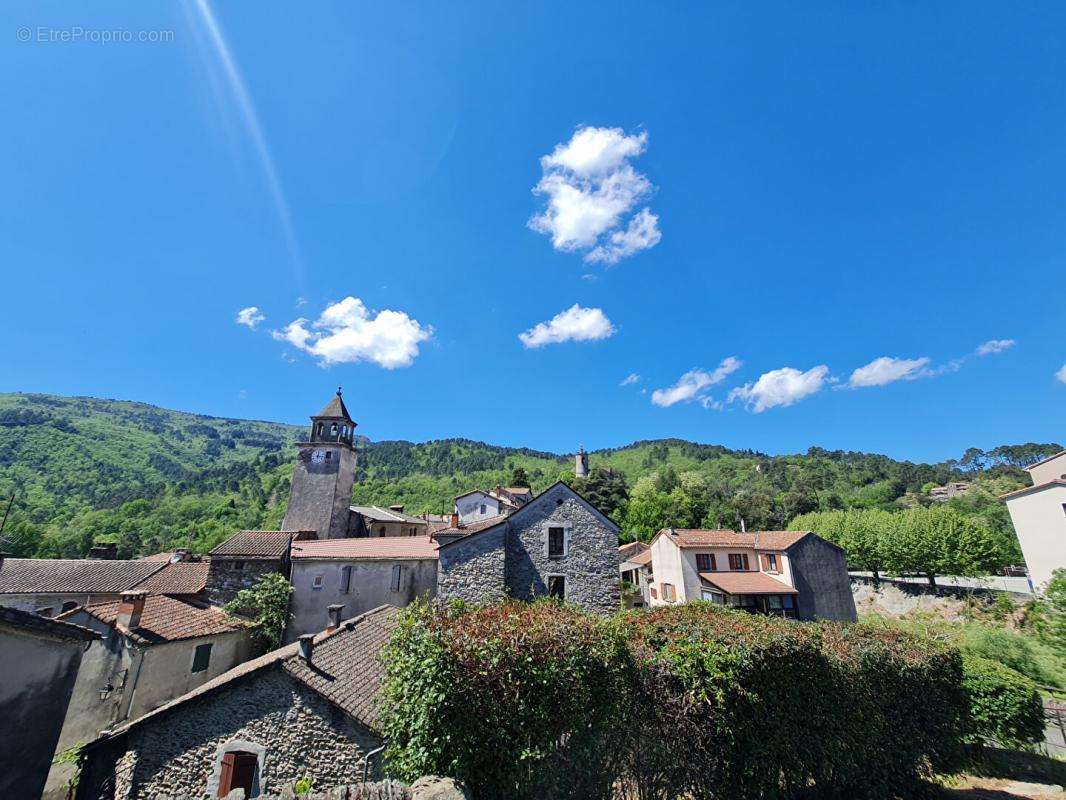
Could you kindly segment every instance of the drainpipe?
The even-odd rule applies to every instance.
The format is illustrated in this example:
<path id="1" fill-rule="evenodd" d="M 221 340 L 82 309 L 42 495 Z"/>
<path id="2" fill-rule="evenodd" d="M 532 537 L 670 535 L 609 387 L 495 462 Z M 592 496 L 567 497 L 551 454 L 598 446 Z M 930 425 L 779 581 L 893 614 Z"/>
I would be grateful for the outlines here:
<path id="1" fill-rule="evenodd" d="M 363 783 L 367 783 L 368 779 L 370 763 L 372 757 L 382 752 L 387 747 L 388 741 L 387 739 L 383 741 L 382 745 L 367 752 L 364 758 L 363 779 Z"/>
<path id="2" fill-rule="evenodd" d="M 145 654 L 144 650 L 139 650 L 136 648 L 130 648 L 138 659 L 134 673 L 130 696 L 124 718 L 124 720 L 129 720 L 133 705 Z"/>

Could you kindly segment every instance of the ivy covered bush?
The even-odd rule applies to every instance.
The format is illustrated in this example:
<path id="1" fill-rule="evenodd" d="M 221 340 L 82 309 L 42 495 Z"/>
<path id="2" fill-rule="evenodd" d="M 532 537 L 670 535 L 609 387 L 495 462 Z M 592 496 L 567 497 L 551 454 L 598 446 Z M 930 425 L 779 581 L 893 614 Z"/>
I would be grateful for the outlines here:
<path id="1" fill-rule="evenodd" d="M 599 619 L 553 601 L 531 604 L 508 603 L 467 610 L 422 606 L 410 609 L 385 656 L 384 731 L 389 740 L 386 769 L 400 779 L 443 773 L 466 782 L 479 800 L 624 797 L 636 800 L 747 800 L 757 798 L 871 798 L 911 796 L 933 771 L 953 767 L 967 716 L 961 659 L 956 650 L 899 632 L 833 624 L 798 624 L 697 603 Z"/>
<path id="2" fill-rule="evenodd" d="M 997 662 L 981 657 L 967 655 L 964 661 L 964 686 L 969 702 L 972 738 L 978 742 L 993 742 L 1009 748 L 1022 747 L 1040 742 L 1044 737 L 1044 712 L 1040 693 L 1036 684 L 1016 671 Z"/>

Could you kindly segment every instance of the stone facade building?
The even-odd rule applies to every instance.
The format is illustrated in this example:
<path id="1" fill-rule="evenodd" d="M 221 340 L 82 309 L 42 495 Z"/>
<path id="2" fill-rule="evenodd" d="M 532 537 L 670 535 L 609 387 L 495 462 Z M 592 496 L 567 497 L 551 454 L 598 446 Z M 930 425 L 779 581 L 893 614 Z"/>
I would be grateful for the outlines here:
<path id="1" fill-rule="evenodd" d="M 158 795 L 224 796 L 232 789 L 243 788 L 249 797 L 287 792 L 300 777 L 310 777 L 316 786 L 350 785 L 365 773 L 373 777 L 380 767 L 377 696 L 384 670 L 377 656 L 395 628 L 399 610 L 385 606 L 238 666 L 195 690 L 94 741 L 85 748 L 86 762 L 76 796 L 80 800 L 147 800 Z"/>
<path id="2" fill-rule="evenodd" d="M 288 578 L 291 541 L 316 538 L 314 531 L 247 531 L 239 531 L 208 553 L 207 597 L 212 603 L 223 604 L 232 600 L 241 589 L 249 588 L 267 573 L 277 572 Z"/>
<path id="3" fill-rule="evenodd" d="M 555 596 L 594 611 L 611 612 L 619 606 L 619 556 L 617 546 L 618 527 L 565 483 L 558 482 L 509 515 L 482 521 L 470 526 L 448 529 L 437 534 L 440 541 L 437 596 L 444 600 L 460 599 L 470 602 L 484 602 L 507 597 L 529 600 L 542 596 Z"/>

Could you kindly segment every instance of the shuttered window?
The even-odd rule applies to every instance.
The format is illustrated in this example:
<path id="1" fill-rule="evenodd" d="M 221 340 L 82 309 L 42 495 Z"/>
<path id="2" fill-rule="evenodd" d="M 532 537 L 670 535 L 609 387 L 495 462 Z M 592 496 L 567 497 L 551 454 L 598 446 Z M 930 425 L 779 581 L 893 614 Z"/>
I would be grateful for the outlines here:
<path id="1" fill-rule="evenodd" d="M 394 565 L 392 568 L 392 583 L 391 588 L 393 592 L 399 592 L 400 590 L 402 575 L 402 565 Z"/>
<path id="2" fill-rule="evenodd" d="M 548 530 L 548 554 L 550 558 L 560 558 L 564 556 L 565 552 L 565 532 L 563 527 L 550 527 Z"/>
<path id="3" fill-rule="evenodd" d="M 341 572 L 340 589 L 341 593 L 350 593 L 352 570 L 352 566 L 348 565 L 343 567 Z"/>
<path id="4" fill-rule="evenodd" d="M 195 648 L 191 671 L 192 673 L 202 672 L 208 669 L 212 650 L 212 643 L 200 644 Z"/>
<path id="5" fill-rule="evenodd" d="M 706 553 L 701 553 L 696 555 L 697 567 L 698 571 L 702 572 L 715 571 L 716 569 L 716 562 L 714 554 Z"/>
<path id="6" fill-rule="evenodd" d="M 728 555 L 730 569 L 734 571 L 745 571 L 749 570 L 749 560 L 747 554 L 738 554 L 732 553 Z"/>

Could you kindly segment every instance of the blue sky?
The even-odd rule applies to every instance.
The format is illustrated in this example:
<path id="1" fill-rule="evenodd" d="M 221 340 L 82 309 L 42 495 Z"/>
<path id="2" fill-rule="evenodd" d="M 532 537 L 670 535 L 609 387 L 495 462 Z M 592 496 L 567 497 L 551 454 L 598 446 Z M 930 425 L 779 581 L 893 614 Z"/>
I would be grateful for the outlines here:
<path id="1" fill-rule="evenodd" d="M 1066 5 L 1037 2 L 1023 13 L 990 4 L 766 4 L 486 3 L 274 4 L 185 0 L 174 4 L 12 2 L 0 8 L 0 79 L 6 116 L 0 170 L 2 389 L 116 397 L 211 414 L 302 422 L 341 384 L 361 432 L 375 439 L 465 437 L 564 452 L 671 436 L 780 453 L 821 447 L 873 451 L 918 460 L 958 457 L 966 446 L 1066 439 L 1063 285 L 1066 232 Z"/>

